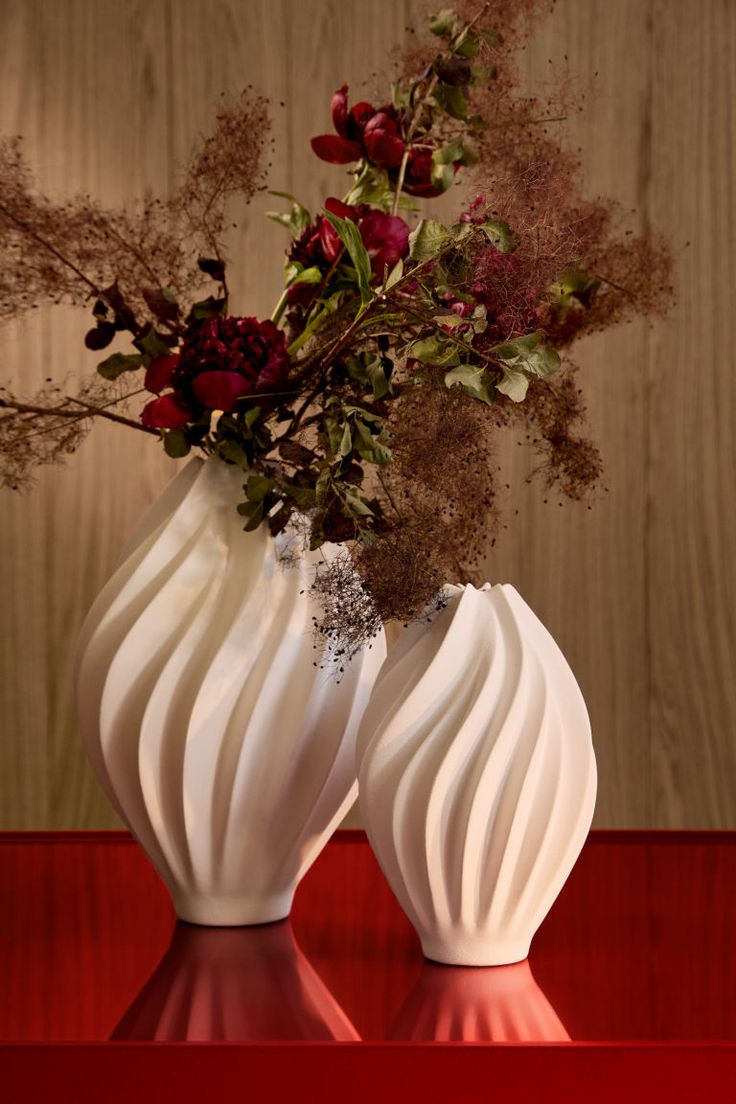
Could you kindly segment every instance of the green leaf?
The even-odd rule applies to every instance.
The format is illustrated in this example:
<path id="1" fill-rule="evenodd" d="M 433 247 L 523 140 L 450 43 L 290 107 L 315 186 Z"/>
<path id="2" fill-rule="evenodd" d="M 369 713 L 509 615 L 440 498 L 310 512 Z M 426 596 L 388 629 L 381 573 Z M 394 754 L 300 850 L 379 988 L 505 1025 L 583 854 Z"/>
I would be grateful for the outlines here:
<path id="1" fill-rule="evenodd" d="M 399 111 L 410 106 L 410 102 L 408 93 L 404 91 L 398 82 L 391 83 L 391 101 L 393 106 Z"/>
<path id="2" fill-rule="evenodd" d="M 321 282 L 323 275 L 320 269 L 314 266 L 305 269 L 301 264 L 294 262 L 286 264 L 285 273 L 285 286 L 290 287 L 299 284 L 317 284 Z"/>
<path id="3" fill-rule="evenodd" d="M 446 373 L 445 378 L 445 385 L 449 388 L 459 384 L 467 394 L 482 401 L 488 405 L 494 402 L 493 387 L 487 371 L 482 367 L 477 367 L 465 364 L 461 365 Z"/>
<path id="4" fill-rule="evenodd" d="M 474 308 L 470 317 L 471 325 L 475 334 L 481 334 L 485 332 L 488 326 L 486 307 L 482 304 L 477 304 Z"/>
<path id="5" fill-rule="evenodd" d="M 590 306 L 600 286 L 600 280 L 590 277 L 584 271 L 577 269 L 571 269 L 562 273 L 549 289 L 553 302 L 560 306 L 568 306 L 570 298 L 576 298 L 585 308 Z"/>
<path id="6" fill-rule="evenodd" d="M 402 258 L 400 258 L 387 277 L 383 289 L 386 291 L 391 289 L 403 277 L 404 271 L 404 263 Z"/>
<path id="7" fill-rule="evenodd" d="M 368 204 L 389 212 L 393 203 L 394 191 L 386 171 L 375 166 L 365 164 L 344 201 L 350 205 Z"/>
<path id="8" fill-rule="evenodd" d="M 560 368 L 560 356 L 553 347 L 541 345 L 541 335 L 536 332 L 496 345 L 492 351 L 507 364 L 531 373 L 539 377 L 544 378 L 552 374 Z"/>
<path id="9" fill-rule="evenodd" d="M 468 118 L 468 103 L 462 87 L 440 83 L 434 93 L 435 100 L 444 111 L 453 118 L 464 121 Z"/>
<path id="10" fill-rule="evenodd" d="M 342 457 L 348 456 L 352 450 L 352 434 L 350 426 L 346 421 L 343 432 L 338 451 L 338 455 Z"/>
<path id="11" fill-rule="evenodd" d="M 161 356 L 166 356 L 171 354 L 171 349 L 152 328 L 133 342 L 135 346 L 153 360 Z"/>
<path id="12" fill-rule="evenodd" d="M 310 487 L 302 487 L 290 482 L 284 482 L 282 485 L 285 493 L 303 510 L 313 509 L 316 504 L 316 493 L 314 488 Z"/>
<path id="13" fill-rule="evenodd" d="M 459 364 L 459 354 L 457 348 L 437 333 L 428 337 L 417 340 L 410 346 L 409 355 L 422 363 L 433 365 L 439 367 L 451 367 Z"/>
<path id="14" fill-rule="evenodd" d="M 373 511 L 355 488 L 348 484 L 341 484 L 339 490 L 340 495 L 347 511 L 351 516 L 356 517 L 374 516 Z"/>
<path id="15" fill-rule="evenodd" d="M 372 276 L 371 262 L 357 226 L 351 220 L 341 218 L 325 210 L 326 217 L 337 233 L 351 258 L 357 274 L 359 288 L 363 305 L 371 299 L 370 281 Z"/>
<path id="16" fill-rule="evenodd" d="M 202 321 L 210 319 L 223 313 L 227 306 L 227 298 L 218 298 L 210 296 L 206 299 L 198 302 L 194 304 L 190 312 L 190 318 L 195 321 Z"/>
<path id="17" fill-rule="evenodd" d="M 248 478 L 245 488 L 246 495 L 249 501 L 253 503 L 263 503 L 273 486 L 273 481 L 265 476 L 253 475 Z"/>
<path id="18" fill-rule="evenodd" d="M 541 336 L 537 331 L 499 344 L 493 347 L 493 351 L 501 359 L 505 361 L 512 362 L 528 357 L 539 345 L 541 340 Z"/>
<path id="19" fill-rule="evenodd" d="M 526 395 L 529 383 L 528 377 L 521 371 L 510 369 L 505 369 L 503 379 L 495 385 L 497 390 L 507 395 L 512 401 L 517 403 L 523 401 Z"/>
<path id="20" fill-rule="evenodd" d="M 452 164 L 439 160 L 440 151 L 434 151 L 431 164 L 430 177 L 432 185 L 443 192 L 448 190 L 453 184 L 455 176 L 455 171 Z"/>
<path id="21" fill-rule="evenodd" d="M 359 455 L 364 459 L 379 465 L 384 465 L 390 463 L 392 459 L 391 450 L 378 437 L 374 437 L 369 428 L 364 422 L 356 419 L 355 426 L 356 435 L 355 448 Z"/>
<path id="22" fill-rule="evenodd" d="M 421 262 L 431 259 L 439 254 L 450 239 L 449 231 L 439 222 L 432 219 L 423 219 L 409 236 L 410 257 Z"/>
<path id="23" fill-rule="evenodd" d="M 450 45 L 451 50 L 455 53 L 467 58 L 472 58 L 477 51 L 479 44 L 479 38 L 470 27 L 466 27 L 461 33 Z"/>
<path id="24" fill-rule="evenodd" d="M 452 9 L 443 9 L 435 15 L 430 17 L 429 28 L 432 34 L 441 37 L 450 37 L 455 34 L 458 22 L 458 17 Z"/>
<path id="25" fill-rule="evenodd" d="M 376 357 L 369 360 L 366 364 L 366 373 L 376 399 L 382 399 L 390 392 L 391 388 L 390 378 L 388 377 L 381 358 Z"/>
<path id="26" fill-rule="evenodd" d="M 264 502 L 249 502 L 239 504 L 237 508 L 240 515 L 249 518 L 244 527 L 244 531 L 248 532 L 256 530 L 260 524 L 264 519 L 266 511 Z"/>
<path id="27" fill-rule="evenodd" d="M 284 198 L 290 201 L 292 205 L 288 215 L 277 212 L 267 212 L 267 217 L 279 223 L 289 230 L 295 238 L 300 237 L 311 221 L 311 216 L 308 210 L 299 203 L 294 196 L 286 192 L 270 191 L 269 194 L 277 197 Z"/>
<path id="28" fill-rule="evenodd" d="M 497 250 L 503 253 L 509 253 L 514 251 L 517 247 L 518 242 L 513 232 L 505 220 L 497 219 L 499 220 L 490 220 L 482 224 L 482 228 L 488 238 Z"/>
<path id="29" fill-rule="evenodd" d="M 101 362 L 97 366 L 97 372 L 105 379 L 109 381 L 114 381 L 125 372 L 137 370 L 142 366 L 145 358 L 143 354 L 130 354 L 114 353 Z"/>
<path id="30" fill-rule="evenodd" d="M 216 448 L 217 455 L 223 459 L 231 462 L 235 464 L 243 470 L 247 470 L 250 466 L 250 461 L 243 447 L 236 441 L 230 438 L 226 438 L 218 441 Z"/>
<path id="31" fill-rule="evenodd" d="M 182 429 L 170 429 L 164 435 L 164 447 L 166 454 L 172 458 L 181 458 L 189 454 L 190 449 L 190 445 L 185 433 Z"/>

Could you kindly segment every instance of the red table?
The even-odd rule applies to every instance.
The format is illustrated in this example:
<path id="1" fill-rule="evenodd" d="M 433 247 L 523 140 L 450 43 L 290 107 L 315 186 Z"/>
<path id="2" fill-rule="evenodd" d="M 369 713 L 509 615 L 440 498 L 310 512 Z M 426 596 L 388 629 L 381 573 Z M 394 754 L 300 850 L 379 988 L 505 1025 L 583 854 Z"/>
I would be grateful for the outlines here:
<path id="1" fill-rule="evenodd" d="M 736 833 L 594 832 L 560 897 L 533 943 L 529 962 L 495 969 L 460 969 L 429 964 L 381 874 L 361 832 L 341 832 L 327 848 L 298 890 L 291 921 L 256 928 L 208 929 L 176 924 L 168 895 L 141 851 L 125 833 L 0 834 L 0 1094 L 5 1104 L 33 1104 L 40 1100 L 96 1104 L 165 1099 L 177 1102 L 241 1101 L 499 1101 L 686 1102 L 736 1101 Z"/>

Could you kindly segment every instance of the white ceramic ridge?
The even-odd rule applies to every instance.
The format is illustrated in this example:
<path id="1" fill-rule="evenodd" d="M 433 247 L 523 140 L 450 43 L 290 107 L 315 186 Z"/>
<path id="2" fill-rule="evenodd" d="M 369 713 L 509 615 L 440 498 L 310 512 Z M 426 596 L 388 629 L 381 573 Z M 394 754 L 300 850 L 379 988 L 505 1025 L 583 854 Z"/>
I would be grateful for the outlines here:
<path id="1" fill-rule="evenodd" d="M 79 720 L 88 755 L 108 798 L 147 852 L 172 894 L 178 916 L 194 923 L 213 925 L 257 924 L 286 917 L 296 886 L 356 797 L 355 740 L 359 720 L 386 650 L 383 636 L 348 664 L 341 679 L 318 665 L 324 655 L 314 648 L 312 617 L 317 611 L 309 592 L 316 553 L 300 557 L 297 566 L 285 566 L 278 557 L 285 535 L 273 540 L 264 525 L 247 534 L 235 506 L 243 497 L 244 472 L 215 459 L 190 461 L 148 511 L 125 550 L 123 561 L 98 597 L 84 623 L 78 643 L 76 681 Z"/>
<path id="2" fill-rule="evenodd" d="M 556 642 L 511 585 L 447 587 L 447 604 L 427 621 L 417 620 L 405 630 L 381 669 L 361 724 L 357 748 L 361 812 L 368 836 L 391 887 L 418 932 L 427 958 L 456 965 L 504 965 L 525 959 L 532 938 L 566 880 L 587 835 L 595 805 L 596 769 L 587 710 L 575 679 Z"/>

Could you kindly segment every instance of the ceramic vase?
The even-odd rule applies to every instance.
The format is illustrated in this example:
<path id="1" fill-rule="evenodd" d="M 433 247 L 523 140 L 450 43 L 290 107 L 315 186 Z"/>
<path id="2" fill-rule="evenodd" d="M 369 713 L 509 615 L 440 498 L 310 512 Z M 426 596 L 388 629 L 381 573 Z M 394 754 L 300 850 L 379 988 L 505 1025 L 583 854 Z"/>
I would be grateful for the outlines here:
<path id="1" fill-rule="evenodd" d="M 295 888 L 351 804 L 356 794 L 355 745 L 357 726 L 386 648 L 382 637 L 353 659 L 339 679 L 329 657 L 315 648 L 312 619 L 316 611 L 309 593 L 314 557 L 287 547 L 288 535 L 272 538 L 264 525 L 247 534 L 235 507 L 243 498 L 243 472 L 218 460 L 191 460 L 148 511 L 125 551 L 122 562 L 95 602 L 83 626 L 78 644 L 76 678 L 78 714 L 88 756 L 109 799 L 150 857 L 171 892 L 179 918 L 203 925 L 242 925 L 273 921 L 288 916 Z"/>
<path id="2" fill-rule="evenodd" d="M 596 788 L 596 769 L 587 710 L 575 679 L 555 641 L 512 586 L 448 587 L 444 607 L 407 627 L 383 666 L 360 726 L 357 753 L 362 818 L 371 843 L 389 883 L 419 935 L 425 956 L 438 962 L 461 965 L 502 965 L 524 960 L 534 934 L 561 889 L 581 849 L 592 819 Z"/>

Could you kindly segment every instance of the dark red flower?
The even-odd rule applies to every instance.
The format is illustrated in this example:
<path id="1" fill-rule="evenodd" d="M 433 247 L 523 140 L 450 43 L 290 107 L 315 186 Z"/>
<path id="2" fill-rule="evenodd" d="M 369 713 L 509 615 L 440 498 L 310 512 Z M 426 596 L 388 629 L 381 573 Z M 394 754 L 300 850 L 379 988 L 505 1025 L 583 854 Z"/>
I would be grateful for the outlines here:
<path id="1" fill-rule="evenodd" d="M 239 397 L 281 387 L 287 378 L 289 366 L 284 333 L 270 320 L 262 321 L 249 317 L 227 317 L 217 316 L 194 328 L 182 346 L 179 363 L 171 377 L 175 392 L 186 400 L 191 398 L 204 409 L 232 410 Z"/>
<path id="2" fill-rule="evenodd" d="M 363 133 L 363 146 L 370 161 L 382 168 L 393 169 L 400 165 L 405 149 L 405 144 L 401 135 L 396 117 L 383 110 L 375 113 L 365 126 Z"/>
<path id="3" fill-rule="evenodd" d="M 374 275 L 382 278 L 386 267 L 390 272 L 401 258 L 407 256 L 409 245 L 409 227 L 402 218 L 379 211 L 373 211 L 359 221 L 359 228 L 363 242 L 370 257 Z"/>
<path id="4" fill-rule="evenodd" d="M 398 114 L 391 105 L 377 109 L 363 100 L 348 109 L 348 86 L 345 84 L 333 94 L 331 108 L 336 135 L 321 135 L 311 139 L 311 146 L 317 156 L 330 163 L 345 164 L 355 162 L 364 156 L 373 163 L 385 169 L 392 169 L 400 164 L 405 147 Z"/>
<path id="5" fill-rule="evenodd" d="M 149 402 L 143 409 L 141 413 L 141 422 L 149 428 L 164 429 L 182 428 L 192 417 L 191 411 L 184 406 L 174 394 L 167 394 Z"/>
<path id="6" fill-rule="evenodd" d="M 423 148 L 415 148 L 410 151 L 407 161 L 403 189 L 410 194 L 422 198 L 432 198 L 442 194 L 442 189 L 436 187 L 431 181 L 432 159 L 432 150 Z"/>
<path id="7" fill-rule="evenodd" d="M 359 141 L 367 123 L 375 113 L 375 108 L 369 103 L 362 101 L 354 105 L 352 109 L 348 109 L 348 85 L 345 84 L 333 94 L 331 108 L 333 124 L 338 135 L 350 141 Z"/>
<path id="8" fill-rule="evenodd" d="M 148 391 L 159 394 L 164 390 L 171 386 L 171 377 L 179 361 L 179 354 L 172 354 L 158 357 L 151 362 L 146 371 L 144 384 Z"/>
<path id="9" fill-rule="evenodd" d="M 335 135 L 321 135 L 311 139 L 311 146 L 315 154 L 323 160 L 335 164 L 348 164 L 359 160 L 362 155 L 362 146 L 358 143 L 352 142 Z"/>
<path id="10" fill-rule="evenodd" d="M 331 213 L 356 223 L 370 258 L 374 275 L 382 279 L 386 265 L 390 270 L 408 251 L 409 227 L 402 218 L 374 210 L 366 205 L 350 206 L 333 197 L 325 200 L 325 208 Z M 342 244 L 337 232 L 325 216 L 319 216 L 293 245 L 289 255 L 290 259 L 301 263 L 307 267 L 315 265 L 326 271 L 340 253 Z M 297 294 L 289 296 L 292 303 L 310 301 L 317 289 L 312 285 L 305 285 L 309 293 L 304 292 L 300 284 L 291 289 Z"/>
<path id="11" fill-rule="evenodd" d="M 336 231 L 325 216 L 320 215 L 304 231 L 298 240 L 292 244 L 289 254 L 289 259 L 300 263 L 305 267 L 327 267 L 336 259 L 342 248 L 342 244 Z M 363 210 L 369 209 L 348 205 L 333 197 L 329 197 L 325 202 L 325 208 L 331 213 L 357 222 Z"/>
<path id="12" fill-rule="evenodd" d="M 199 403 L 205 408 L 230 412 L 234 409 L 238 399 L 252 390 L 249 382 L 245 376 L 236 371 L 219 370 L 215 369 L 203 372 L 194 379 L 192 386 L 193 391 Z"/>

